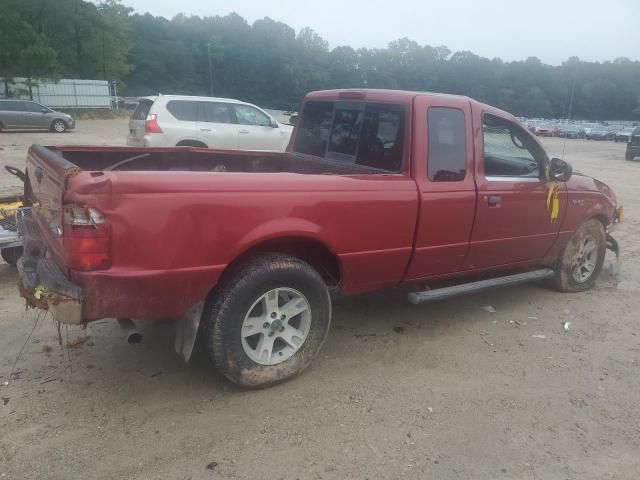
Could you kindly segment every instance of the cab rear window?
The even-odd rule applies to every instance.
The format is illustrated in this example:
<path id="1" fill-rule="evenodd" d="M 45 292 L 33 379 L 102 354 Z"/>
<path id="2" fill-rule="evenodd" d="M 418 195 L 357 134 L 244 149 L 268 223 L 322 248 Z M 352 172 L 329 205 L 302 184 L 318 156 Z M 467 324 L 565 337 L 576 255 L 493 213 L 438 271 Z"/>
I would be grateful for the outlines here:
<path id="1" fill-rule="evenodd" d="M 333 102 L 327 101 L 309 101 L 304 105 L 301 120 L 293 147 L 295 152 L 347 163 L 363 165 L 390 172 L 399 172 L 402 167 L 404 140 L 405 110 L 402 105 L 344 101 Z"/>

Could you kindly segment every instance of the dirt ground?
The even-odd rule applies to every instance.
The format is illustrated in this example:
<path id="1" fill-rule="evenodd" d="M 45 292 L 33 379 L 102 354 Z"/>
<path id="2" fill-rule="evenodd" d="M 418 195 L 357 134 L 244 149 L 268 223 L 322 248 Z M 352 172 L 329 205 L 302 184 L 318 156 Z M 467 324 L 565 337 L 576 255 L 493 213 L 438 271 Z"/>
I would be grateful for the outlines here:
<path id="1" fill-rule="evenodd" d="M 15 479 L 214 479 L 221 478 L 326 479 L 363 478 L 496 479 L 637 479 L 640 471 L 640 264 L 640 163 L 624 162 L 622 143 L 568 140 L 565 157 L 578 171 L 598 177 L 615 189 L 626 208 L 626 221 L 615 234 L 621 243 L 623 267 L 617 279 L 607 269 L 592 292 L 565 295 L 534 285 L 521 286 L 413 307 L 399 291 L 337 300 L 331 331 L 319 358 L 309 370 L 293 381 L 262 391 L 241 391 L 210 370 L 202 356 L 188 366 L 182 366 L 172 352 L 172 327 L 141 325 L 145 338 L 142 344 L 130 346 L 114 321 L 92 323 L 86 330 L 62 327 L 62 348 L 53 322 L 26 310 L 16 291 L 16 270 L 0 263 L 0 383 L 0 398 L 0 478 Z M 77 131 L 62 135 L 47 133 L 0 133 L 0 163 L 21 166 L 30 143 L 123 144 L 127 129 L 125 120 L 79 121 Z M 0 172 L 0 196 L 20 189 L 16 180 Z M 549 152 L 562 153 L 562 139 L 545 139 Z M 22 345 L 26 344 L 13 378 L 8 378 Z M 69 349 L 65 346 L 87 335 L 89 339 Z M 496 313 L 483 310 L 492 305 Z"/>

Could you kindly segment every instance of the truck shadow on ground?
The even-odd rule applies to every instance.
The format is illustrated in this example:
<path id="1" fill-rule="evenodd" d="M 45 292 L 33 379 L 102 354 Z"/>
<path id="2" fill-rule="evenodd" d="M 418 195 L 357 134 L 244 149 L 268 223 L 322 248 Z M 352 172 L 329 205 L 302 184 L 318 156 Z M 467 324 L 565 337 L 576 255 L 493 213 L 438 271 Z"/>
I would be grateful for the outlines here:
<path id="1" fill-rule="evenodd" d="M 67 385 L 86 385 L 109 389 L 117 385 L 144 394 L 169 388 L 186 389 L 192 393 L 210 394 L 216 391 L 240 391 L 212 368 L 200 341 L 189 364 L 185 365 L 173 351 L 174 327 L 170 322 L 135 322 L 144 339 L 140 345 L 129 345 L 126 341 L 126 334 L 113 319 L 90 323 L 86 330 L 74 326 L 62 327 L 62 346 L 57 345 L 57 332 L 53 321 L 45 319 L 35 332 L 34 338 L 39 344 L 29 344 L 25 356 L 31 356 L 25 367 L 40 370 L 39 377 L 46 378 L 46 369 L 56 369 Z M 324 377 L 323 369 L 331 368 L 331 362 L 340 361 L 342 371 L 354 369 L 353 375 L 362 368 L 360 352 L 366 342 L 366 356 L 374 358 L 388 354 L 390 349 L 405 349 L 444 337 L 464 336 L 471 329 L 479 329 L 488 323 L 493 314 L 482 309 L 490 306 L 501 314 L 521 319 L 536 313 L 536 300 L 542 296 L 557 296 L 561 294 L 533 285 L 527 285 L 416 306 L 408 304 L 405 291 L 394 290 L 355 297 L 335 299 L 332 326 L 320 356 L 331 360 L 318 359 L 310 372 L 301 377 L 311 377 L 317 373 Z M 43 351 L 43 345 L 51 346 L 51 350 Z"/>

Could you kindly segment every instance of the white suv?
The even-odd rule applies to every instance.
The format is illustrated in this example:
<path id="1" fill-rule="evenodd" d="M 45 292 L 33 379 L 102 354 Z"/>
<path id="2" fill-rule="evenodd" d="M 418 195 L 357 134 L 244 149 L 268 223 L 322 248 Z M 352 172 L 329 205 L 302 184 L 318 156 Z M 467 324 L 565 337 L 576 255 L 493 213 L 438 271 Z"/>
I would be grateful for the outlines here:
<path id="1" fill-rule="evenodd" d="M 284 151 L 287 147 L 293 127 L 279 123 L 257 106 L 237 100 L 222 98 L 168 95 L 162 95 L 155 97 L 144 97 L 139 99 L 139 103 L 130 120 L 127 144 L 132 146 L 155 147 L 190 146 L 228 150 Z"/>

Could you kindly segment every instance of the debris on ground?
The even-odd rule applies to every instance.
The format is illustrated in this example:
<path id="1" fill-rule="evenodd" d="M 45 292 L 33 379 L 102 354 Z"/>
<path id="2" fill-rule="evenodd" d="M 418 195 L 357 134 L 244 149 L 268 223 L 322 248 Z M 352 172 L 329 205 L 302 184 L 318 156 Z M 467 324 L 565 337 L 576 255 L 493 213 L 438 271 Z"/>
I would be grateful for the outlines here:
<path id="1" fill-rule="evenodd" d="M 527 318 L 530 320 L 537 320 L 537 317 L 535 316 L 528 316 Z"/>
<path id="2" fill-rule="evenodd" d="M 404 333 L 405 329 L 404 327 L 400 326 L 394 326 L 393 329 L 394 332 L 399 333 Z"/>
<path id="3" fill-rule="evenodd" d="M 213 471 L 218 465 L 218 463 L 214 461 L 215 462 L 210 462 L 206 467 L 207 470 L 211 470 Z"/>
<path id="4" fill-rule="evenodd" d="M 482 309 L 483 310 L 489 313 L 496 313 L 496 310 L 490 305 L 485 306 L 481 307 Z"/>
<path id="5" fill-rule="evenodd" d="M 375 333 L 368 333 L 366 334 L 354 334 L 355 339 L 356 338 L 369 337 L 374 337 L 378 335 Z"/>
<path id="6" fill-rule="evenodd" d="M 532 335 L 532 338 L 542 339 L 546 339 L 546 336 L 544 335 L 539 334 L 536 334 Z"/>
<path id="7" fill-rule="evenodd" d="M 46 345 L 42 345 L 41 350 L 44 353 L 48 353 L 52 351 L 53 350 L 51 346 L 44 344 Z"/>
<path id="8" fill-rule="evenodd" d="M 89 336 L 85 336 L 83 337 L 79 337 L 74 340 L 68 341 L 66 346 L 68 347 L 66 348 L 75 348 L 80 346 L 87 342 L 90 338 Z"/>
<path id="9" fill-rule="evenodd" d="M 570 321 L 567 321 L 563 322 L 563 328 L 565 333 L 569 332 L 570 327 L 571 323 Z"/>
<path id="10" fill-rule="evenodd" d="M 10 397 L 2 397 L 3 405 L 5 406 L 9 403 Z"/>

